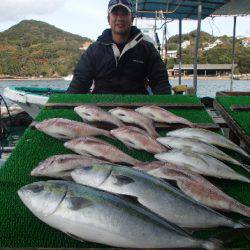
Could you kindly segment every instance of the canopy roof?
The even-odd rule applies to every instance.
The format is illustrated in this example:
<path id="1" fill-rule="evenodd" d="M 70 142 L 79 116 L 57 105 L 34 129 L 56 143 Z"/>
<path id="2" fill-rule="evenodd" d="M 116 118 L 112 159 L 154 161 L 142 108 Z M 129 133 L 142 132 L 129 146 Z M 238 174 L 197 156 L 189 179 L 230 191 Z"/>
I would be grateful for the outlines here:
<path id="1" fill-rule="evenodd" d="M 181 19 L 197 19 L 198 7 L 199 2 L 203 3 L 202 4 L 202 19 L 203 19 L 212 14 L 216 10 L 220 8 L 231 0 L 172 0 L 133 0 L 134 6 L 134 10 L 137 17 L 154 18 L 156 17 L 156 12 L 164 15 L 164 18 Z M 137 13 L 136 10 L 136 1 L 137 3 Z"/>
<path id="2" fill-rule="evenodd" d="M 248 0 L 231 0 L 231 1 L 227 3 L 220 8 L 214 11 L 213 15 L 250 15 L 250 1 Z"/>

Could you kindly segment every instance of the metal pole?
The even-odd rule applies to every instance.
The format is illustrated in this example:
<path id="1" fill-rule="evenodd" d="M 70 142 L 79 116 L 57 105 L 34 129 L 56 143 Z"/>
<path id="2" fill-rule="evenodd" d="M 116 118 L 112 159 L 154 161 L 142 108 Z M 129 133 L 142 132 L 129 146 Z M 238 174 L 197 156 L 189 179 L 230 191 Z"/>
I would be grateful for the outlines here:
<path id="1" fill-rule="evenodd" d="M 179 19 L 179 41 L 178 39 L 179 47 L 179 85 L 181 85 L 181 81 L 182 65 L 182 49 L 181 45 L 182 41 L 182 19 Z"/>
<path id="2" fill-rule="evenodd" d="M 232 57 L 232 61 L 231 76 L 230 91 L 233 91 L 233 81 L 234 69 L 235 55 L 235 51 L 236 35 L 236 24 L 237 16 L 234 16 L 234 20 L 233 33 L 233 46 Z"/>
<path id="3" fill-rule="evenodd" d="M 201 23 L 202 6 L 201 2 L 199 2 L 198 9 L 198 22 L 196 36 L 196 41 L 194 55 L 194 61 L 193 78 L 193 85 L 195 93 L 196 95 L 197 91 L 197 71 L 198 55 L 198 51 L 200 35 Z"/>
<path id="4" fill-rule="evenodd" d="M 137 20 L 138 6 L 138 0 L 136 0 L 136 7 L 135 20 L 135 26 L 137 26 Z"/>

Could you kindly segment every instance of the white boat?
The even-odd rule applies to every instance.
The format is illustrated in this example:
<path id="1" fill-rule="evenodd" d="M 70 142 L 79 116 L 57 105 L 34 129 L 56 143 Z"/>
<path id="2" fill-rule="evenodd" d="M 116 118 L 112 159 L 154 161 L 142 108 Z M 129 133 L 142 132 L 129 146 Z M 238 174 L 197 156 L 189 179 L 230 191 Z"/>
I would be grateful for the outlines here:
<path id="1" fill-rule="evenodd" d="M 62 78 L 66 81 L 71 81 L 73 79 L 73 75 L 71 75 L 73 74 L 69 75 L 65 77 Z"/>
<path id="2" fill-rule="evenodd" d="M 33 119 L 37 116 L 40 111 L 40 110 L 47 102 L 51 94 L 59 93 L 63 93 L 66 91 L 65 90 L 46 88 L 23 87 L 17 87 L 13 86 L 15 87 L 8 87 L 4 89 L 4 96 L 12 102 L 19 105 L 22 109 L 28 113 Z"/>

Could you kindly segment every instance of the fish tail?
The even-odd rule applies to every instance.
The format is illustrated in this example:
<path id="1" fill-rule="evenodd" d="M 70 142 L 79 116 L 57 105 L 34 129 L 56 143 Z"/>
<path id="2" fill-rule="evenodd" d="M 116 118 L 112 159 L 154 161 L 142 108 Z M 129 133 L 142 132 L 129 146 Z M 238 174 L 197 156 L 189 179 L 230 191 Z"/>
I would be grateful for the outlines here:
<path id="1" fill-rule="evenodd" d="M 245 164 L 240 164 L 241 167 L 245 169 L 249 174 L 250 172 L 250 166 Z"/>
<path id="2" fill-rule="evenodd" d="M 104 134 L 106 136 L 109 138 L 113 139 L 117 139 L 109 132 L 111 131 L 105 131 Z"/>
<path id="3" fill-rule="evenodd" d="M 35 126 L 40 122 L 34 121 L 28 126 L 31 128 L 35 128 Z"/>

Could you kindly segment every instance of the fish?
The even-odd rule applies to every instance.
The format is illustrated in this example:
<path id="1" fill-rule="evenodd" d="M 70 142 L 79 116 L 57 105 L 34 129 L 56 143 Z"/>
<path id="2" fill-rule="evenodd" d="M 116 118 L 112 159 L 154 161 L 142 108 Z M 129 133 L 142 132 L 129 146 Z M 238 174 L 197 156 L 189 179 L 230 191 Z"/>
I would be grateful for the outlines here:
<path id="1" fill-rule="evenodd" d="M 157 161 L 146 164 L 142 164 L 141 166 L 137 166 L 136 168 L 147 172 L 147 173 L 159 178 L 176 181 L 177 185 L 184 193 L 190 197 L 206 206 L 216 209 L 220 210 L 236 212 L 245 216 L 250 217 L 250 207 L 242 204 L 222 191 L 210 182 L 200 175 L 194 172 L 185 169 L 185 168 L 175 164 L 160 162 Z"/>
<path id="2" fill-rule="evenodd" d="M 127 146 L 130 148 L 134 148 L 140 150 L 144 150 L 150 153 L 156 154 L 159 153 L 165 152 L 168 150 L 153 138 L 150 136 L 143 130 L 136 127 L 128 126 L 124 126 L 119 128 L 111 130 L 110 133 L 116 138 L 121 141 Z"/>
<path id="3" fill-rule="evenodd" d="M 167 136 L 173 136 L 185 138 L 193 138 L 204 142 L 207 143 L 225 148 L 227 148 L 237 152 L 247 157 L 248 158 L 250 158 L 249 154 L 237 145 L 225 137 L 221 135 L 211 131 L 203 129 L 197 128 L 185 128 L 176 130 L 167 133 Z"/>
<path id="4" fill-rule="evenodd" d="M 181 149 L 190 150 L 197 153 L 210 155 L 211 156 L 220 160 L 229 162 L 239 166 L 242 166 L 243 164 L 228 155 L 214 146 L 193 138 L 189 138 L 175 137 L 170 136 L 166 137 L 160 137 L 156 139 L 159 142 L 163 145 L 169 148 L 176 149 Z"/>
<path id="5" fill-rule="evenodd" d="M 117 107 L 119 108 L 116 108 L 109 110 L 109 112 L 121 120 L 126 123 L 134 124 L 142 128 L 147 131 L 149 135 L 155 138 L 160 136 L 159 135 L 155 129 L 153 120 L 140 114 L 140 113 L 134 111 L 134 110 Z"/>
<path id="6" fill-rule="evenodd" d="M 190 198 L 172 186 L 160 179 L 148 174 L 145 172 L 126 166 L 107 164 L 93 164 L 92 166 L 75 169 L 70 173 L 74 181 L 80 184 L 98 188 L 109 192 L 136 197 L 139 203 L 165 219 L 181 227 L 188 228 L 212 228 L 222 226 L 237 228 L 238 227 L 244 227 L 244 225 L 239 224 L 211 209 L 204 206 Z"/>
<path id="7" fill-rule="evenodd" d="M 193 248 L 218 249 L 218 243 L 214 241 L 197 239 L 179 227 L 158 216 L 147 209 L 120 196 L 116 195 L 94 188 L 78 184 L 68 181 L 53 181 L 35 182 L 22 187 L 18 190 L 18 194 L 24 205 L 39 219 L 50 226 L 65 233 L 70 236 L 81 241 L 89 241 L 116 247 L 133 248 Z"/>
<path id="8" fill-rule="evenodd" d="M 62 118 L 51 118 L 53 119 L 48 119 L 44 120 L 41 122 L 35 123 L 35 128 L 44 133 L 55 138 L 60 139 L 67 140 L 83 136 L 94 136 L 103 135 L 112 138 L 111 134 L 107 131 L 102 129 L 97 128 L 88 124 L 71 120 Z"/>
<path id="9" fill-rule="evenodd" d="M 64 145 L 65 147 L 79 154 L 83 154 L 87 153 L 110 162 L 117 163 L 124 163 L 134 165 L 139 164 L 142 162 L 126 154 L 125 153 L 114 146 L 106 142 L 106 141 L 91 137 L 81 137 L 65 142 Z"/>
<path id="10" fill-rule="evenodd" d="M 145 106 L 135 109 L 135 111 L 157 122 L 173 124 L 183 124 L 192 127 L 196 126 L 195 124 L 191 122 L 184 118 L 177 116 L 174 114 L 164 109 L 157 106 L 151 105 L 149 106 Z"/>
<path id="11" fill-rule="evenodd" d="M 39 163 L 38 166 L 31 171 L 31 176 L 42 177 L 47 177 L 58 178 L 68 180 L 72 180 L 72 178 L 70 174 L 73 169 L 80 167 L 87 166 L 91 165 L 95 163 L 104 163 L 105 161 L 96 158 L 91 155 L 87 154 L 86 155 L 68 154 L 62 154 L 60 155 L 54 155 Z"/>
<path id="12" fill-rule="evenodd" d="M 118 119 L 113 115 L 103 110 L 103 109 L 93 105 L 80 105 L 82 106 L 75 107 L 74 110 L 83 120 L 83 121 L 94 122 L 105 122 L 113 124 L 118 127 L 125 125 Z"/>
<path id="13" fill-rule="evenodd" d="M 168 162 L 179 165 L 184 166 L 185 168 L 198 173 L 202 175 L 211 176 L 224 179 L 236 180 L 245 182 L 250 183 L 250 179 L 244 176 L 239 174 L 222 162 L 210 156 L 206 155 L 199 154 L 194 152 L 183 150 L 178 150 L 174 149 L 169 151 L 165 153 L 157 154 L 154 157 L 159 160 L 164 162 Z"/>

